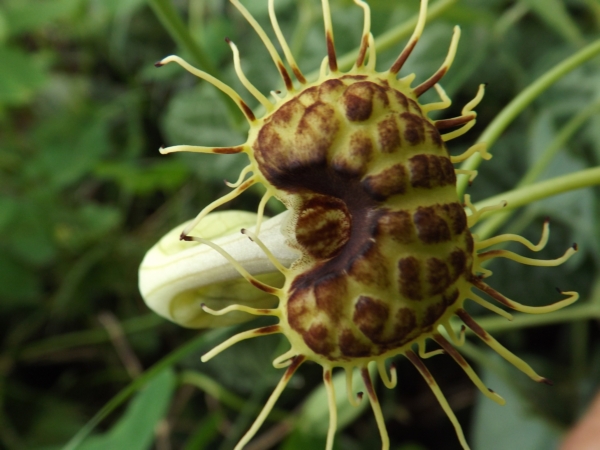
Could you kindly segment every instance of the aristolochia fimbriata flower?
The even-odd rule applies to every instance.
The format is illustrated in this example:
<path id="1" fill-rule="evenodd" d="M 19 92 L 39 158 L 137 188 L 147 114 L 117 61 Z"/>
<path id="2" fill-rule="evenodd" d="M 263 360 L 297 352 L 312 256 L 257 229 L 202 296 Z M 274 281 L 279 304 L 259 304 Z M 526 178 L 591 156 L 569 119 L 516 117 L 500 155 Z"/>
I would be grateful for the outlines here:
<path id="1" fill-rule="evenodd" d="M 268 3 L 272 25 L 295 81 L 262 28 L 238 0 L 231 0 L 260 36 L 281 75 L 286 91 L 267 98 L 250 83 L 241 70 L 238 49 L 229 39 L 239 80 L 266 110 L 259 118 L 233 89 L 175 56 L 164 58 L 157 66 L 175 62 L 225 92 L 238 104 L 251 127 L 245 144 L 224 148 L 178 146 L 162 149 L 162 153 L 185 151 L 222 154 L 245 153 L 250 161 L 230 193 L 206 206 L 184 229 L 179 238 L 219 252 L 260 294 L 253 308 L 245 302 L 218 309 L 202 305 L 203 312 L 216 316 L 240 312 L 277 318 L 279 323 L 238 334 L 202 356 L 205 362 L 240 340 L 276 333 L 285 335 L 292 348 L 274 361 L 275 368 L 288 368 L 257 419 L 235 448 L 242 449 L 259 429 L 291 377 L 305 360 L 322 365 L 331 416 L 326 449 L 332 449 L 336 425 L 335 394 L 331 380 L 333 368 L 345 369 L 350 387 L 355 369 L 360 372 L 383 441 L 382 448 L 389 449 L 389 441 L 380 405 L 367 366 L 374 361 L 385 386 L 392 389 L 398 381 L 394 365 L 388 373 L 385 360 L 403 354 L 420 372 L 452 422 L 463 448 L 469 448 L 459 423 L 422 359 L 437 353 L 424 350 L 427 339 L 433 340 L 461 366 L 482 393 L 501 405 L 504 399 L 487 388 L 456 349 L 465 336 L 454 331 L 449 320 L 456 315 L 476 336 L 535 381 L 548 382 L 488 334 L 463 308 L 467 298 L 509 319 L 512 315 L 481 297 L 473 290 L 483 292 L 504 306 L 527 313 L 543 313 L 558 310 L 578 300 L 577 292 L 562 292 L 567 298 L 547 307 L 529 307 L 510 300 L 484 282 L 491 273 L 482 263 L 493 258 L 507 258 L 527 265 L 550 266 L 562 264 L 577 250 L 574 245 L 559 259 L 544 261 L 526 258 L 505 250 L 485 250 L 496 244 L 515 241 L 536 252 L 546 245 L 549 229 L 546 221 L 541 240 L 537 246 L 517 235 L 503 235 L 480 241 L 470 230 L 484 212 L 506 205 L 477 210 L 468 197 L 459 198 L 456 187 L 457 173 L 474 177 L 477 173 L 452 167 L 476 153 L 489 160 L 485 144 L 478 143 L 459 156 L 450 156 L 445 143 L 465 133 L 475 124 L 475 108 L 484 96 L 483 84 L 459 117 L 431 121 L 428 113 L 447 108 L 451 102 L 438 83 L 452 65 L 461 31 L 456 26 L 447 57 L 439 69 L 427 80 L 413 87 L 415 75 L 397 76 L 417 43 L 425 25 L 428 0 L 422 0 L 418 22 L 410 40 L 389 69 L 377 72 L 374 39 L 370 31 L 370 9 L 364 1 L 354 0 L 364 12 L 364 27 L 356 64 L 346 73 L 338 69 L 328 0 L 322 0 L 327 50 L 317 81 L 307 81 L 294 59 L 275 18 L 273 0 Z M 233 199 L 255 184 L 262 184 L 266 191 L 257 211 L 255 232 L 242 228 L 256 250 L 261 251 L 285 279 L 281 289 L 253 276 L 232 252 L 205 236 L 189 235 L 210 212 Z M 290 210 L 278 231 L 299 255 L 294 261 L 281 261 L 259 237 L 264 207 L 271 196 L 277 198 Z M 419 97 L 434 87 L 441 101 L 421 105 Z M 146 298 L 152 298 L 144 268 L 152 265 L 146 261 L 142 267 L 141 289 Z M 260 307 L 266 293 L 278 299 L 274 307 Z M 358 401 L 348 389 L 350 403 Z"/>

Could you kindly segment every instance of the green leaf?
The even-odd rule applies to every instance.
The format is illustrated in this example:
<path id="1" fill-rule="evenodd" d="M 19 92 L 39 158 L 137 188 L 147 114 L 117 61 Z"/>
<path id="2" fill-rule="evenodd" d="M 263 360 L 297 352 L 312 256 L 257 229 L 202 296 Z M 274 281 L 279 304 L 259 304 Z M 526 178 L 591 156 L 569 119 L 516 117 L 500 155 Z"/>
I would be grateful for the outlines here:
<path id="1" fill-rule="evenodd" d="M 231 125 L 227 117 L 227 110 L 213 87 L 204 82 L 197 89 L 183 90 L 176 95 L 169 105 L 163 124 L 164 131 L 170 143 L 177 144 L 212 146 L 224 146 L 239 145 L 245 141 L 244 137 L 232 130 Z"/>
<path id="2" fill-rule="evenodd" d="M 561 435 L 545 421 L 531 413 L 529 405 L 517 391 L 502 378 L 490 370 L 484 369 L 482 378 L 485 384 L 493 389 L 505 398 L 507 405 L 501 406 L 479 394 L 475 409 L 474 420 L 471 442 L 474 449 L 499 450 L 511 450 L 517 448 L 521 450 L 548 450 L 556 448 Z"/>
<path id="3" fill-rule="evenodd" d="M 41 286 L 39 278 L 30 269 L 16 261 L 8 255 L 6 251 L 0 251 L 0 299 L 0 311 L 6 311 L 17 307 L 32 306 L 36 304 L 34 300 L 41 292 Z"/>
<path id="4" fill-rule="evenodd" d="M 563 0 L 523 0 L 544 22 L 558 34 L 571 43 L 577 45 L 583 45 L 585 41 L 579 30 L 577 25 L 569 15 Z"/>
<path id="5" fill-rule="evenodd" d="M 137 165 L 118 162 L 101 163 L 95 170 L 96 175 L 102 178 L 111 180 L 117 183 L 127 192 L 141 194 L 146 194 L 158 190 L 172 191 L 180 187 L 186 180 L 189 174 L 189 170 L 183 162 L 177 159 L 169 159 L 165 158 L 154 164 L 144 167 Z"/>
<path id="6" fill-rule="evenodd" d="M 9 197 L 0 197 L 0 231 L 3 231 L 17 213 L 18 203 L 16 199 Z"/>
<path id="7" fill-rule="evenodd" d="M 41 198 L 36 199 L 28 198 L 23 198 L 20 202 L 18 213 L 12 222 L 9 228 L 10 239 L 8 241 L 8 246 L 14 255 L 18 257 L 25 262 L 34 265 L 41 265 L 49 263 L 56 255 L 56 247 L 53 235 L 53 231 L 51 196 L 42 195 Z"/>
<path id="8" fill-rule="evenodd" d="M 296 423 L 296 428 L 302 432 L 302 434 L 323 437 L 327 435 L 329 424 L 329 414 L 327 394 L 324 384 L 315 389 L 311 394 L 306 401 L 299 417 Z M 336 395 L 336 405 L 338 413 L 338 420 L 337 427 L 340 431 L 351 423 L 369 407 L 369 402 L 367 396 L 363 399 L 358 407 L 354 407 L 349 403 L 346 391 L 346 374 L 345 370 L 341 370 L 333 375 L 333 384 Z M 365 390 L 362 380 L 359 374 L 355 372 L 353 378 L 353 390 L 354 396 L 359 391 Z M 376 372 L 376 365 L 371 363 L 370 368 L 372 378 Z"/>
<path id="9" fill-rule="evenodd" d="M 35 94 L 38 89 L 46 82 L 46 75 L 34 62 L 31 56 L 17 48 L 0 46 L 0 61 L 2 61 L 2 70 L 0 70 L 0 105 L 20 105 L 29 102 Z"/>
<path id="10" fill-rule="evenodd" d="M 160 420 L 164 417 L 168 409 L 175 386 L 175 376 L 170 367 L 158 375 L 141 391 L 136 395 L 121 418 L 110 431 L 102 435 L 92 437 L 80 446 L 80 450 L 101 450 L 112 449 L 145 450 L 150 449 L 153 441 L 155 429 Z"/>
<path id="11" fill-rule="evenodd" d="M 27 169 L 32 173 L 32 177 L 40 179 L 48 178 L 52 187 L 62 188 L 77 181 L 90 172 L 93 168 L 110 150 L 109 134 L 111 115 L 103 111 L 99 112 L 95 111 L 86 114 L 81 112 L 66 113 L 48 120 L 36 131 L 34 137 L 40 151 Z"/>
<path id="12" fill-rule="evenodd" d="M 54 0 L 50 1 L 44 0 L 7 0 L 5 10 L 9 30 L 11 34 L 22 33 L 34 30 L 40 27 L 68 16 L 75 12 L 80 3 L 84 3 L 80 0 Z"/>

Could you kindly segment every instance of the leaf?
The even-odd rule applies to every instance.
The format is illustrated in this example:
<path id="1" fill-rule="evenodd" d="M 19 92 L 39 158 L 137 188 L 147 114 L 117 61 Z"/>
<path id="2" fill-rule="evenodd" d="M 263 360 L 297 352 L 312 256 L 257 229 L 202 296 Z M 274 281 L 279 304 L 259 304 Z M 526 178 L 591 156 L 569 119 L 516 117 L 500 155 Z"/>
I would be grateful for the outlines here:
<path id="1" fill-rule="evenodd" d="M 8 246 L 14 255 L 18 257 L 25 262 L 34 265 L 41 265 L 49 263 L 56 255 L 56 246 L 53 237 L 53 227 L 51 215 L 53 212 L 51 202 L 52 197 L 47 195 L 37 199 L 29 198 L 23 198 L 20 203 L 18 213 L 12 222 L 8 230 L 9 237 Z"/>
<path id="2" fill-rule="evenodd" d="M 40 151 L 27 169 L 37 179 L 49 179 L 51 187 L 62 188 L 77 181 L 90 172 L 93 168 L 110 150 L 109 133 L 109 123 L 112 117 L 107 113 L 94 111 L 86 114 L 80 112 L 66 113 L 48 120 L 36 130 L 34 137 Z"/>
<path id="3" fill-rule="evenodd" d="M 31 56 L 17 48 L 0 46 L 0 61 L 2 61 L 2 70 L 0 70 L 0 105 L 20 105 L 31 101 L 36 92 L 46 81 L 46 74 L 34 62 Z"/>
<path id="4" fill-rule="evenodd" d="M 167 411 L 175 388 L 175 375 L 171 369 L 166 369 L 158 375 L 141 391 L 136 395 L 119 421 L 108 432 L 98 436 L 94 436 L 83 443 L 78 449 L 82 450 L 101 450 L 112 449 L 145 450 L 150 449 L 152 444 L 156 427 Z"/>
<path id="5" fill-rule="evenodd" d="M 3 231 L 17 213 L 18 203 L 16 199 L 9 197 L 4 197 L 0 196 L 0 232 Z"/>
<path id="6" fill-rule="evenodd" d="M 9 32 L 13 34 L 28 32 L 66 17 L 73 14 L 82 1 L 80 0 L 54 0 L 50 1 L 44 0 L 8 0 L 5 8 L 5 12 L 8 24 Z"/>
<path id="7" fill-rule="evenodd" d="M 186 180 L 189 174 L 189 170 L 183 162 L 177 159 L 171 159 L 169 160 L 165 158 L 154 164 L 144 167 L 140 167 L 137 165 L 120 162 L 108 162 L 99 164 L 95 170 L 95 174 L 101 178 L 107 179 L 115 182 L 119 185 L 127 192 L 137 194 L 147 194 L 157 190 L 162 190 L 171 192 L 180 187 Z"/>
<path id="8" fill-rule="evenodd" d="M 561 435 L 547 423 L 540 418 L 533 415 L 529 410 L 529 406 L 515 390 L 500 377 L 490 370 L 484 369 L 482 378 L 486 386 L 492 386 L 494 390 L 504 397 L 507 405 L 501 406 L 479 394 L 475 408 L 473 429 L 471 440 L 473 448 L 491 450 L 511 450 L 517 448 L 521 450 L 549 450 L 557 448 Z"/>
<path id="9" fill-rule="evenodd" d="M 570 16 L 562 0 L 523 0 L 544 22 L 558 34 L 566 40 L 575 45 L 582 45 L 585 41 L 579 30 L 577 25 Z"/>
<path id="10" fill-rule="evenodd" d="M 230 122 L 227 117 L 227 110 L 214 88 L 203 82 L 197 89 L 183 90 L 176 95 L 170 103 L 163 122 L 164 131 L 170 143 L 209 146 L 225 146 L 238 145 L 246 140 L 241 134 L 232 131 Z"/>
<path id="11" fill-rule="evenodd" d="M 324 384 L 321 384 L 318 388 L 313 391 L 306 401 L 301 412 L 300 416 L 296 422 L 296 428 L 301 431 L 304 435 L 323 437 L 327 435 L 329 423 L 329 412 L 327 394 Z M 338 413 L 338 420 L 337 427 L 339 431 L 351 423 L 369 407 L 369 402 L 367 397 L 365 396 L 358 407 L 353 407 L 349 402 L 346 393 L 346 374 L 345 370 L 341 370 L 333 375 L 333 384 L 336 395 L 336 405 Z M 353 378 L 353 393 L 365 390 L 361 377 L 355 372 Z M 376 373 L 376 365 L 371 363 L 370 367 L 371 377 Z"/>
<path id="12" fill-rule="evenodd" d="M 6 251 L 0 252 L 0 299 L 0 311 L 4 312 L 18 307 L 31 306 L 37 305 L 35 300 L 42 291 L 41 283 L 38 276 L 29 269 L 8 255 Z"/>

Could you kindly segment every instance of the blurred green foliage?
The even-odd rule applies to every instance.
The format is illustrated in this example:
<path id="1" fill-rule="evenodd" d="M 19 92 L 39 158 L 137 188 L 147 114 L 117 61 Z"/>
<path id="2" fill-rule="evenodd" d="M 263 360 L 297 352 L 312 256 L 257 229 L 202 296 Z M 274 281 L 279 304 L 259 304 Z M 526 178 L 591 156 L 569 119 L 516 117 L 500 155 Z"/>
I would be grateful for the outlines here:
<path id="1" fill-rule="evenodd" d="M 228 449 L 238 440 L 281 374 L 270 365 L 271 355 L 284 347 L 274 338 L 242 343 L 206 364 L 200 364 L 197 351 L 167 361 L 160 374 L 138 378 L 148 367 L 198 335 L 198 331 L 180 329 L 148 312 L 137 291 L 137 268 L 146 250 L 166 231 L 196 214 L 203 205 L 226 191 L 222 179 L 234 180 L 245 159 L 236 156 L 188 155 L 159 156 L 158 147 L 177 144 L 230 145 L 244 142 L 245 126 L 216 90 L 173 65 L 156 70 L 152 63 L 173 52 L 194 61 L 199 55 L 177 46 L 154 1 L 136 0 L 4 0 L 0 7 L 0 449 L 60 449 L 97 411 L 133 380 L 138 380 L 128 395 L 150 381 L 124 409 L 119 409 L 98 426 L 98 435 L 78 448 Z M 587 43 L 600 38 L 600 3 L 596 0 L 457 0 L 429 25 L 403 73 L 416 72 L 421 80 L 435 71 L 445 56 L 454 23 L 464 30 L 456 61 L 443 83 L 455 104 L 444 116 L 451 117 L 475 94 L 478 83 L 489 83 L 476 128 L 449 147 L 454 154 L 467 147 L 502 108 L 528 84 Z M 513 400 L 509 410 L 478 400 L 473 386 L 447 356 L 427 361 L 463 425 L 471 422 L 474 448 L 539 450 L 551 448 L 588 402 L 600 379 L 600 349 L 598 324 L 583 318 L 571 323 L 498 334 L 505 344 L 556 382 L 554 389 L 540 388 L 505 364 L 492 362 L 487 369 L 494 388 Z M 597 188 L 561 195 L 527 207 L 504 227 L 537 241 L 544 215 L 552 217 L 553 235 L 541 258 L 554 258 L 575 240 L 582 250 L 566 265 L 553 269 L 526 267 L 504 261 L 495 263 L 492 284 L 517 301 L 537 306 L 556 300 L 555 286 L 582 293 L 582 302 L 599 301 L 600 232 Z M 536 101 L 493 147 L 494 159 L 483 165 L 470 192 L 476 201 L 512 188 L 574 115 L 600 100 L 600 62 L 597 58 L 569 74 Z M 239 45 L 246 75 L 265 93 L 281 85 L 264 46 L 238 12 L 225 0 L 172 0 L 173 9 L 212 70 L 256 107 L 235 77 L 226 35 Z M 380 394 L 394 449 L 458 449 L 454 431 L 417 373 L 399 359 L 400 387 Z M 326 438 L 319 422 L 326 421 L 319 367 L 307 366 L 296 376 L 278 404 L 278 422 L 268 422 L 263 431 L 273 447 L 288 450 L 322 447 Z M 325 53 L 319 0 L 276 0 L 280 23 L 303 70 L 316 70 Z M 540 178 L 544 179 L 598 165 L 600 158 L 600 116 L 596 113 L 583 122 Z M 345 414 L 335 448 L 352 450 L 378 448 L 380 442 L 372 414 Z M 349 0 L 331 0 L 338 53 L 356 48 L 362 28 L 362 12 Z M 419 7 L 417 0 L 370 0 L 375 37 L 414 15 Z M 251 12 L 269 30 L 266 0 L 244 0 Z M 229 204 L 228 208 L 254 210 L 261 192 L 256 190 Z M 378 69 L 386 69 L 403 46 L 399 43 L 379 56 Z M 200 374 L 214 383 L 191 383 L 178 375 L 182 369 Z M 491 357 L 474 345 L 469 354 L 479 363 Z M 531 433 L 530 425 L 545 438 L 516 440 Z M 207 341 L 217 342 L 223 335 L 207 335 Z M 516 424 L 512 414 L 525 414 Z M 280 211 L 273 203 L 270 214 Z"/>

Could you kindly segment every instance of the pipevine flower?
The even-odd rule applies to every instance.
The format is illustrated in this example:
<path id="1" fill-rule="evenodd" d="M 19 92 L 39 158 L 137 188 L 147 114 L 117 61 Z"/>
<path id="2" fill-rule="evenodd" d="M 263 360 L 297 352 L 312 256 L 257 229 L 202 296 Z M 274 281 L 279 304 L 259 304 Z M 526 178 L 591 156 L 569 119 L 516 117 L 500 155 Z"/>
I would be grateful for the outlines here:
<path id="1" fill-rule="evenodd" d="M 370 28 L 370 8 L 363 0 L 353 0 L 364 11 L 364 26 L 355 65 L 346 73 L 338 68 L 328 0 L 322 0 L 327 51 L 317 81 L 309 81 L 300 70 L 278 25 L 273 0 L 268 2 L 271 24 L 295 81 L 266 33 L 239 0 L 230 0 L 259 35 L 270 54 L 285 86 L 285 92 L 273 92 L 270 100 L 248 81 L 241 69 L 238 48 L 230 41 L 237 76 L 266 111 L 259 118 L 232 88 L 174 55 L 157 62 L 158 67 L 174 62 L 223 91 L 239 106 L 250 126 L 246 143 L 233 147 L 217 148 L 182 145 L 161 149 L 162 154 L 183 151 L 222 154 L 245 153 L 250 161 L 229 193 L 205 207 L 182 231 L 179 239 L 196 244 L 169 263 L 179 274 L 177 283 L 164 287 L 155 276 L 165 266 L 163 242 L 149 252 L 140 270 L 140 288 L 148 304 L 163 315 L 190 326 L 212 326 L 244 320 L 243 313 L 277 318 L 279 323 L 236 334 L 204 355 L 205 362 L 241 340 L 277 333 L 285 335 L 292 347 L 272 363 L 286 371 L 260 414 L 235 448 L 242 449 L 255 435 L 294 373 L 306 360 L 321 364 L 331 412 L 326 448 L 331 450 L 336 430 L 336 408 L 332 377 L 333 368 L 345 369 L 350 404 L 359 403 L 350 390 L 355 369 L 359 371 L 381 435 L 383 450 L 390 447 L 382 410 L 367 366 L 373 361 L 385 386 L 391 389 L 398 383 L 394 364 L 388 373 L 385 361 L 398 355 L 406 356 L 424 378 L 454 426 L 463 449 L 469 448 L 457 419 L 423 360 L 444 351 L 452 357 L 484 395 L 502 405 L 505 400 L 486 387 L 459 352 L 466 326 L 496 352 L 535 381 L 550 383 L 486 332 L 463 308 L 468 299 L 506 318 L 512 315 L 476 294 L 481 291 L 505 307 L 534 315 L 558 310 L 578 300 L 577 292 L 561 292 L 566 298 L 546 307 L 526 306 L 507 298 L 484 282 L 491 273 L 483 264 L 493 258 L 506 258 L 526 265 L 557 266 L 578 251 L 575 245 L 555 260 L 536 260 L 490 246 L 515 241 L 536 252 L 546 246 L 550 227 L 546 220 L 538 245 L 516 235 L 502 235 L 483 240 L 470 232 L 483 213 L 503 208 L 506 204 L 477 209 L 467 194 L 461 199 L 457 192 L 457 174 L 469 175 L 471 182 L 477 172 L 452 167 L 477 153 L 485 159 L 491 158 L 484 143 L 475 144 L 459 156 L 450 156 L 445 143 L 466 133 L 476 122 L 475 108 L 484 96 L 483 84 L 458 117 L 431 120 L 429 113 L 449 107 L 451 102 L 439 83 L 453 63 L 461 29 L 455 27 L 448 54 L 438 71 L 414 87 L 415 73 L 397 78 L 424 30 L 428 1 L 422 0 L 417 25 L 408 42 L 388 71 L 376 72 L 376 50 Z M 184 273 L 192 260 L 206 265 L 215 284 L 228 278 L 215 275 L 225 267 L 214 255 L 221 255 L 246 281 L 257 288 L 256 295 L 237 292 L 243 285 L 216 288 L 229 300 L 204 301 L 200 318 L 196 313 L 196 297 L 216 298 L 215 292 L 195 292 L 193 296 L 179 294 L 197 282 Z M 266 188 L 256 215 L 236 213 L 211 213 L 258 183 Z M 267 222 L 269 230 L 261 229 L 265 204 L 274 196 L 288 208 L 287 214 Z M 239 227 L 251 242 L 228 236 L 217 239 L 211 229 Z M 422 104 L 418 98 L 434 87 L 441 101 Z M 465 324 L 458 335 L 449 322 L 456 316 Z M 426 352 L 427 340 L 434 340 L 442 350 Z M 268 272 L 273 266 L 279 273 L 262 279 L 252 274 Z"/>

